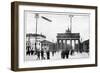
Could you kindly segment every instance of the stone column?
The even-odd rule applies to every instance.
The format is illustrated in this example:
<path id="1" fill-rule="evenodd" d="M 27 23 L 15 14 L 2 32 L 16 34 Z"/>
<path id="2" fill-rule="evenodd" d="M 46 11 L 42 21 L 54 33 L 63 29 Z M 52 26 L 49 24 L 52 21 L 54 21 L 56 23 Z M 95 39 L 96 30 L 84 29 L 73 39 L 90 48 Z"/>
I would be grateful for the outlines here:
<path id="1" fill-rule="evenodd" d="M 70 44 L 72 50 L 72 39 L 70 39 Z"/>
<path id="2" fill-rule="evenodd" d="M 76 47 L 75 49 L 76 45 L 76 40 L 74 40 L 74 49 L 76 52 Z"/>
<path id="3" fill-rule="evenodd" d="M 58 45 L 59 41 L 57 38 L 57 48 L 58 50 Z"/>
<path id="4" fill-rule="evenodd" d="M 78 47 L 77 48 L 77 52 L 79 52 L 79 41 L 77 40 L 78 41 L 77 45 Z"/>
<path id="5" fill-rule="evenodd" d="M 65 49 L 67 46 L 67 40 L 65 40 Z"/>
<path id="6" fill-rule="evenodd" d="M 63 40 L 61 40 L 61 47 L 63 50 Z"/>
<path id="7" fill-rule="evenodd" d="M 78 52 L 80 52 L 80 39 L 78 39 Z"/>

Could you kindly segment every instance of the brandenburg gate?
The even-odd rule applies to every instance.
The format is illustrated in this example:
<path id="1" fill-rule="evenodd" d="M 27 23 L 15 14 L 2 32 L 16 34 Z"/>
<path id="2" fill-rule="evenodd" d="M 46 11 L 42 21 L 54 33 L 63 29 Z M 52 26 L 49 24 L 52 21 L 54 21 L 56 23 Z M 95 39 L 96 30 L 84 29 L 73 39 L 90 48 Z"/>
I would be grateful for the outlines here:
<path id="1" fill-rule="evenodd" d="M 80 51 L 80 34 L 78 33 L 70 33 L 72 32 L 68 29 L 65 33 L 58 33 L 57 36 L 57 48 L 58 50 L 67 49 L 71 49 L 78 52 Z"/>

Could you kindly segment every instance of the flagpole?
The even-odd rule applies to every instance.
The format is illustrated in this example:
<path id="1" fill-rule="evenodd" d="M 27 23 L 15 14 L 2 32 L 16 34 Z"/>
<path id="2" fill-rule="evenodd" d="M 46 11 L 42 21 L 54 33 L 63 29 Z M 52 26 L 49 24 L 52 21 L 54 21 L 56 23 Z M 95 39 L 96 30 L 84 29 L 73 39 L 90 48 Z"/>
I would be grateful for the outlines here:
<path id="1" fill-rule="evenodd" d="M 72 19 L 73 15 L 69 15 L 70 21 L 70 33 L 72 33 Z M 73 49 L 72 46 L 72 39 L 70 37 L 70 39 L 71 51 Z"/>

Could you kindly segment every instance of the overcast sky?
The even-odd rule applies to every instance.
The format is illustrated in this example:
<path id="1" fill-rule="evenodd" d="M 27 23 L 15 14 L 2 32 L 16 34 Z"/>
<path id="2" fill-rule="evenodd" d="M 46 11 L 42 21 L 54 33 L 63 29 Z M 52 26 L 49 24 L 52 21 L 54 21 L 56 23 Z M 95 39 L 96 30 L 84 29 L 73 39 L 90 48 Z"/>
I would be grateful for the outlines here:
<path id="1" fill-rule="evenodd" d="M 46 36 L 46 39 L 50 41 L 56 41 L 57 32 L 58 33 L 65 33 L 65 32 L 68 28 L 69 26 L 70 28 L 70 19 L 68 14 L 58 14 L 52 13 L 46 14 L 46 13 L 44 14 L 39 14 L 38 23 L 37 28 L 38 26 L 37 31 L 38 35 L 39 34 L 41 33 Z M 82 38 L 82 41 L 89 39 L 89 15 L 85 15 L 85 16 L 82 15 L 76 16 L 77 15 L 73 16 L 72 21 L 72 32 L 75 33 L 80 33 L 80 37 Z M 29 11 L 25 12 L 25 21 L 26 33 L 35 33 L 36 29 L 36 21 L 35 14 L 31 12 L 27 12 Z M 42 16 L 46 17 L 51 20 L 53 21 L 51 22 L 49 22 L 45 20 L 42 18 L 40 17 Z"/>

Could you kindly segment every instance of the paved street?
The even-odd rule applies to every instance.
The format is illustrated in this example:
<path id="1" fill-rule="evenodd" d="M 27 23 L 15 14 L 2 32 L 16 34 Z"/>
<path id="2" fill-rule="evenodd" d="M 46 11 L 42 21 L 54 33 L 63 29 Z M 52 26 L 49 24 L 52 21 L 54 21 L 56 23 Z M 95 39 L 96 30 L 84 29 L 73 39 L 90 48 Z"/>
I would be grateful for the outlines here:
<path id="1" fill-rule="evenodd" d="M 67 59 L 74 59 L 87 58 L 89 57 L 89 54 L 84 52 L 82 53 L 76 53 L 76 51 L 73 55 L 69 55 L 69 58 Z M 57 60 L 62 59 L 61 56 L 61 52 L 57 52 L 53 54 L 55 55 L 53 57 L 52 52 L 50 52 L 50 60 Z M 33 61 L 38 60 L 37 57 L 37 55 L 32 55 L 34 56 L 28 56 L 26 57 L 26 61 Z M 44 57 L 46 58 L 46 53 L 44 53 Z"/>

